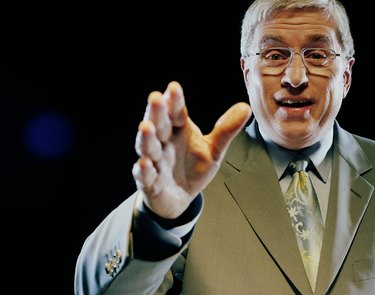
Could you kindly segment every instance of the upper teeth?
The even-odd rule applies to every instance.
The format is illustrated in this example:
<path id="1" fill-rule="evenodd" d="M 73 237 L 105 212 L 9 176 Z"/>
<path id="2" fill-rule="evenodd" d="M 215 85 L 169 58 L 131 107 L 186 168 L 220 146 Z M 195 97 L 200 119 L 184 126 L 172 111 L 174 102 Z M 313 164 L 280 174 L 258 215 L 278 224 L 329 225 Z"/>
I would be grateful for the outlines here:
<path id="1" fill-rule="evenodd" d="M 286 100 L 282 101 L 282 103 L 287 104 L 300 103 L 304 103 L 304 101 L 292 100 Z"/>

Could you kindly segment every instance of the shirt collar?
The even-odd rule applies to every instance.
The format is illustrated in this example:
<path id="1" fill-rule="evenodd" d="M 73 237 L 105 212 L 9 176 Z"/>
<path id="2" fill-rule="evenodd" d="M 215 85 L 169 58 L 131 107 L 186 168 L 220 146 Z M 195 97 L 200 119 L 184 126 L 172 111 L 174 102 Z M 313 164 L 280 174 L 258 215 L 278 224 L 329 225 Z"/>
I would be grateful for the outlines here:
<path id="1" fill-rule="evenodd" d="M 333 129 L 332 127 L 321 140 L 313 145 L 302 150 L 302 153 L 308 157 L 309 157 L 312 162 L 315 169 L 312 170 L 320 180 L 326 183 L 332 166 L 332 154 L 331 149 L 333 141 Z M 290 162 L 297 152 L 292 150 L 286 149 L 278 145 L 272 141 L 262 129 L 259 125 L 259 131 L 265 143 L 267 150 L 276 170 L 279 180 L 284 177 L 284 173 Z"/>

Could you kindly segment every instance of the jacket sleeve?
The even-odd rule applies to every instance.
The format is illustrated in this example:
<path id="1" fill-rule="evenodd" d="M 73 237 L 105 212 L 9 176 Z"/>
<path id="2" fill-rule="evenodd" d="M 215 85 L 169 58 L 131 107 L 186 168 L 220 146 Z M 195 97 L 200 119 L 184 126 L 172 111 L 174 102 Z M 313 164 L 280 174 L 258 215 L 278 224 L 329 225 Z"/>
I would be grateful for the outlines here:
<path id="1" fill-rule="evenodd" d="M 75 295 L 120 294 L 154 294 L 162 283 L 172 265 L 187 247 L 188 241 L 183 241 L 171 231 L 167 231 L 154 221 L 144 212 L 136 212 L 135 207 L 138 194 L 137 192 L 128 198 L 107 216 L 85 241 L 79 254 L 76 265 L 74 281 L 74 287 Z M 144 231 L 142 235 L 142 243 L 146 242 L 152 253 L 154 248 L 155 253 L 164 253 L 157 259 L 141 259 L 136 256 L 137 249 L 133 244 L 139 244 L 139 236 L 138 243 L 134 243 L 134 223 Z M 135 223 L 133 218 L 138 214 L 143 216 L 138 216 Z"/>

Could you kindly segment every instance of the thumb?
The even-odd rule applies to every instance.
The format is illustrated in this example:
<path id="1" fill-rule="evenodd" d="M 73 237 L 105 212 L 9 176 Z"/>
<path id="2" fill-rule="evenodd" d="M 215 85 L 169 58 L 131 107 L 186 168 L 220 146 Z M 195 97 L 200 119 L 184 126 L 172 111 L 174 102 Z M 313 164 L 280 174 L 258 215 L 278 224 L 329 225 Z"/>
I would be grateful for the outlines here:
<path id="1" fill-rule="evenodd" d="M 250 106 L 244 102 L 238 102 L 228 109 L 217 121 L 213 129 L 208 137 L 211 142 L 211 150 L 212 156 L 214 160 L 218 160 L 226 151 L 231 141 L 239 132 L 242 129 L 249 119 L 252 113 Z"/>

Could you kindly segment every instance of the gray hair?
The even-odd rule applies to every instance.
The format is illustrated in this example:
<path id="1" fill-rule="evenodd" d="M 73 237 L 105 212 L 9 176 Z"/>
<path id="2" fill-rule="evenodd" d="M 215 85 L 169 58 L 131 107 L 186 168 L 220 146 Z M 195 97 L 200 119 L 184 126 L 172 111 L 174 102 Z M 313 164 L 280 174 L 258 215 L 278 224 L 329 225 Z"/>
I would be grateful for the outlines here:
<path id="1" fill-rule="evenodd" d="M 256 26 L 261 22 L 269 19 L 277 12 L 290 9 L 308 9 L 315 8 L 324 11 L 328 18 L 336 24 L 336 32 L 337 38 L 343 50 L 342 54 L 347 58 L 354 56 L 354 44 L 350 29 L 348 16 L 344 7 L 338 0 L 255 0 L 249 7 L 243 19 L 241 33 L 241 44 L 240 48 L 242 56 L 247 56 L 254 36 Z"/>

